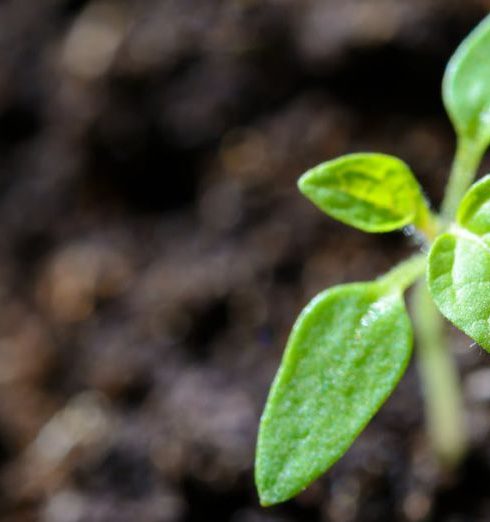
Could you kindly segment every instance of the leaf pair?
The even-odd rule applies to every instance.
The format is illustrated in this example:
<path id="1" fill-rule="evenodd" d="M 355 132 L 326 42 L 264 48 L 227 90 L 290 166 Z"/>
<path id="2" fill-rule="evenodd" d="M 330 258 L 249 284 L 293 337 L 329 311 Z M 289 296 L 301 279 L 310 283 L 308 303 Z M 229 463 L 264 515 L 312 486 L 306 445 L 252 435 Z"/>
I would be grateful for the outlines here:
<path id="1" fill-rule="evenodd" d="M 261 422 L 257 446 L 256 481 L 262 504 L 268 505 L 283 501 L 295 495 L 340 458 L 391 393 L 404 372 L 412 351 L 412 330 L 403 299 L 403 290 L 425 267 L 425 257 L 419 256 L 401 271 L 394 271 L 373 282 L 343 285 L 332 288 L 315 297 L 302 312 L 293 328 L 280 369 L 273 384 Z M 429 218 L 429 210 L 416 180 L 407 165 L 396 158 L 380 154 L 353 154 L 323 164 L 307 173 L 300 179 L 299 187 L 314 203 L 331 216 L 360 229 L 372 232 L 390 231 L 410 224 L 425 223 Z"/>
<path id="2" fill-rule="evenodd" d="M 430 250 L 428 279 L 430 292 L 442 314 L 488 351 L 490 351 L 490 179 L 488 175 L 472 187 L 466 194 L 460 204 L 456 217 L 456 223 L 449 231 L 438 238 Z M 481 22 L 463 42 L 449 62 L 443 82 L 443 97 L 445 105 L 460 138 L 482 152 L 490 143 L 490 15 Z"/>

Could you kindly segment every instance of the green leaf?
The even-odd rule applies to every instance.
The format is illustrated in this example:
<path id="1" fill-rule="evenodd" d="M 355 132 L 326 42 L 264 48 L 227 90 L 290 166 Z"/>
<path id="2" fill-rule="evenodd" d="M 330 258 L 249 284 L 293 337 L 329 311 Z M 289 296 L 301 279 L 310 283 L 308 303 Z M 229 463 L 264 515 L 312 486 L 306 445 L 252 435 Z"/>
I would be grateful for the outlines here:
<path id="1" fill-rule="evenodd" d="M 385 232 L 395 230 L 412 223 L 419 224 L 428 220 L 428 209 L 418 183 L 407 165 L 397 158 L 383 154 L 367 153 L 358 153 L 344 156 L 321 164 L 305 173 L 298 182 L 299 190 L 324 212 L 342 222 L 367 232 Z"/>
<path id="2" fill-rule="evenodd" d="M 291 333 L 280 369 L 272 386 L 260 424 L 256 460 L 256 481 L 262 505 L 270 505 L 284 501 L 297 494 L 341 457 L 394 389 L 405 369 L 411 353 L 412 331 L 400 290 L 390 290 L 381 282 L 357 283 L 334 287 L 320 294 L 310 302 L 300 315 Z"/>
<path id="3" fill-rule="evenodd" d="M 463 199 L 457 212 L 457 225 L 452 226 L 448 232 L 438 237 L 431 249 L 428 261 L 428 283 L 431 294 L 436 304 L 443 315 L 488 351 L 490 350 L 490 176 L 487 176 L 472 186 Z"/>
<path id="4" fill-rule="evenodd" d="M 487 175 L 474 184 L 468 191 L 461 202 L 456 217 L 458 223 L 470 231 L 478 235 L 483 236 L 490 232 L 490 175 Z"/>
<path id="5" fill-rule="evenodd" d="M 490 16 L 487 16 L 467 37 L 460 45 L 448 63 L 443 82 L 443 98 L 445 106 L 457 132 L 461 136 L 478 142 L 485 148 L 490 140 Z"/>

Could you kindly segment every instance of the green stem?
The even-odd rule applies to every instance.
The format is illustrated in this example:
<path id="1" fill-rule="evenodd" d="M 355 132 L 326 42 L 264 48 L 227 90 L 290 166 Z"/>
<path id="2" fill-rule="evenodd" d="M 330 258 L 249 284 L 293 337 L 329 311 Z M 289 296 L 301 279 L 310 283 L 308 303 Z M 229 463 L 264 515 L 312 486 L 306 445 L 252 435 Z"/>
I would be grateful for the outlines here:
<path id="1" fill-rule="evenodd" d="M 416 254 L 397 265 L 386 274 L 377 279 L 379 283 L 386 286 L 389 289 L 396 288 L 402 291 L 406 290 L 410 286 L 424 273 L 426 265 L 426 255 L 422 254 Z"/>
<path id="2" fill-rule="evenodd" d="M 414 224 L 424 238 L 426 243 L 430 244 L 434 240 L 438 233 L 440 228 L 439 217 L 431 212 L 428 207 L 425 207 L 423 211 L 418 217 L 418 220 Z"/>
<path id="3" fill-rule="evenodd" d="M 444 325 L 442 317 L 436 308 L 430 295 L 425 281 L 419 281 L 415 289 L 413 300 L 413 309 L 414 327 L 418 350 L 418 360 L 420 376 L 424 393 L 427 423 L 432 445 L 442 464 L 449 468 L 457 465 L 467 449 L 467 435 L 463 410 L 463 401 L 460 383 L 453 358 L 446 345 L 444 338 Z"/>
<path id="4" fill-rule="evenodd" d="M 456 213 L 460 201 L 474 180 L 478 167 L 486 147 L 476 140 L 470 140 L 466 138 L 458 138 L 457 148 L 441 209 L 441 216 L 448 222 L 452 221 Z"/>

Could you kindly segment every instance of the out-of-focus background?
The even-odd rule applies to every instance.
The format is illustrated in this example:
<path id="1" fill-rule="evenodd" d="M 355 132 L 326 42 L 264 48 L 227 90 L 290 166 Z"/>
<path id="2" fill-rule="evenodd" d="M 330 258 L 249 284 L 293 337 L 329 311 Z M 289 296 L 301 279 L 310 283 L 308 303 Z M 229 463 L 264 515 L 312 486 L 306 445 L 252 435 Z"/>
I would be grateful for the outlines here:
<path id="1" fill-rule="evenodd" d="M 257 421 L 292 322 L 308 299 L 328 285 L 378 276 L 413 248 L 402 234 L 369 236 L 329 220 L 298 194 L 295 182 L 304 169 L 348 151 L 372 150 L 395 154 L 409 162 L 436 206 L 440 201 L 455 141 L 440 100 L 440 83 L 445 63 L 463 36 L 490 10 L 489 0 L 139 0 L 134 2 L 93 0 L 6 0 L 0 3 L 0 520 L 8 522 L 271 522 L 490 521 L 490 358 L 466 338 L 452 334 L 464 388 L 473 449 L 461 469 L 451 477 L 440 475 L 428 445 L 416 368 L 413 363 L 396 392 L 345 457 L 326 476 L 293 501 L 273 509 L 260 509 L 254 489 L 252 469 Z"/>

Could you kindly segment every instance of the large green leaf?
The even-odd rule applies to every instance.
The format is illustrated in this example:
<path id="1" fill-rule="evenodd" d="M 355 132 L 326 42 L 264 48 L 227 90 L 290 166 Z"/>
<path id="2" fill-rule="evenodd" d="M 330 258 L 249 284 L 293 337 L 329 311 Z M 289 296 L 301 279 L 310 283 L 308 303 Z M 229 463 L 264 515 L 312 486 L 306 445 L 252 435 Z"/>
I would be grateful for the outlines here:
<path id="1" fill-rule="evenodd" d="M 490 139 L 490 16 L 487 16 L 468 36 L 460 45 L 448 64 L 443 82 L 443 97 L 444 103 L 458 134 L 463 137 L 476 141 L 482 146 L 487 146 Z"/>
<path id="2" fill-rule="evenodd" d="M 342 222 L 368 232 L 385 232 L 395 230 L 412 223 L 423 224 L 428 218 L 428 209 L 418 184 L 409 167 L 399 159 L 388 155 L 371 153 L 357 153 L 344 156 L 321 164 L 305 173 L 300 179 L 298 184 L 300 191 L 324 212 Z"/>
<path id="3" fill-rule="evenodd" d="M 256 481 L 262 505 L 271 505 L 288 499 L 298 493 L 340 458 L 393 390 L 405 369 L 411 353 L 412 334 L 401 291 L 391 290 L 377 282 L 338 286 L 317 295 L 303 311 L 292 330 L 280 369 L 272 386 L 260 426 L 256 459 Z"/>
<path id="4" fill-rule="evenodd" d="M 457 223 L 446 233 L 438 237 L 432 247 L 429 255 L 428 282 L 430 291 L 436 304 L 443 315 L 488 351 L 490 350 L 490 176 L 486 176 L 471 188 L 461 202 L 457 215 Z"/>

